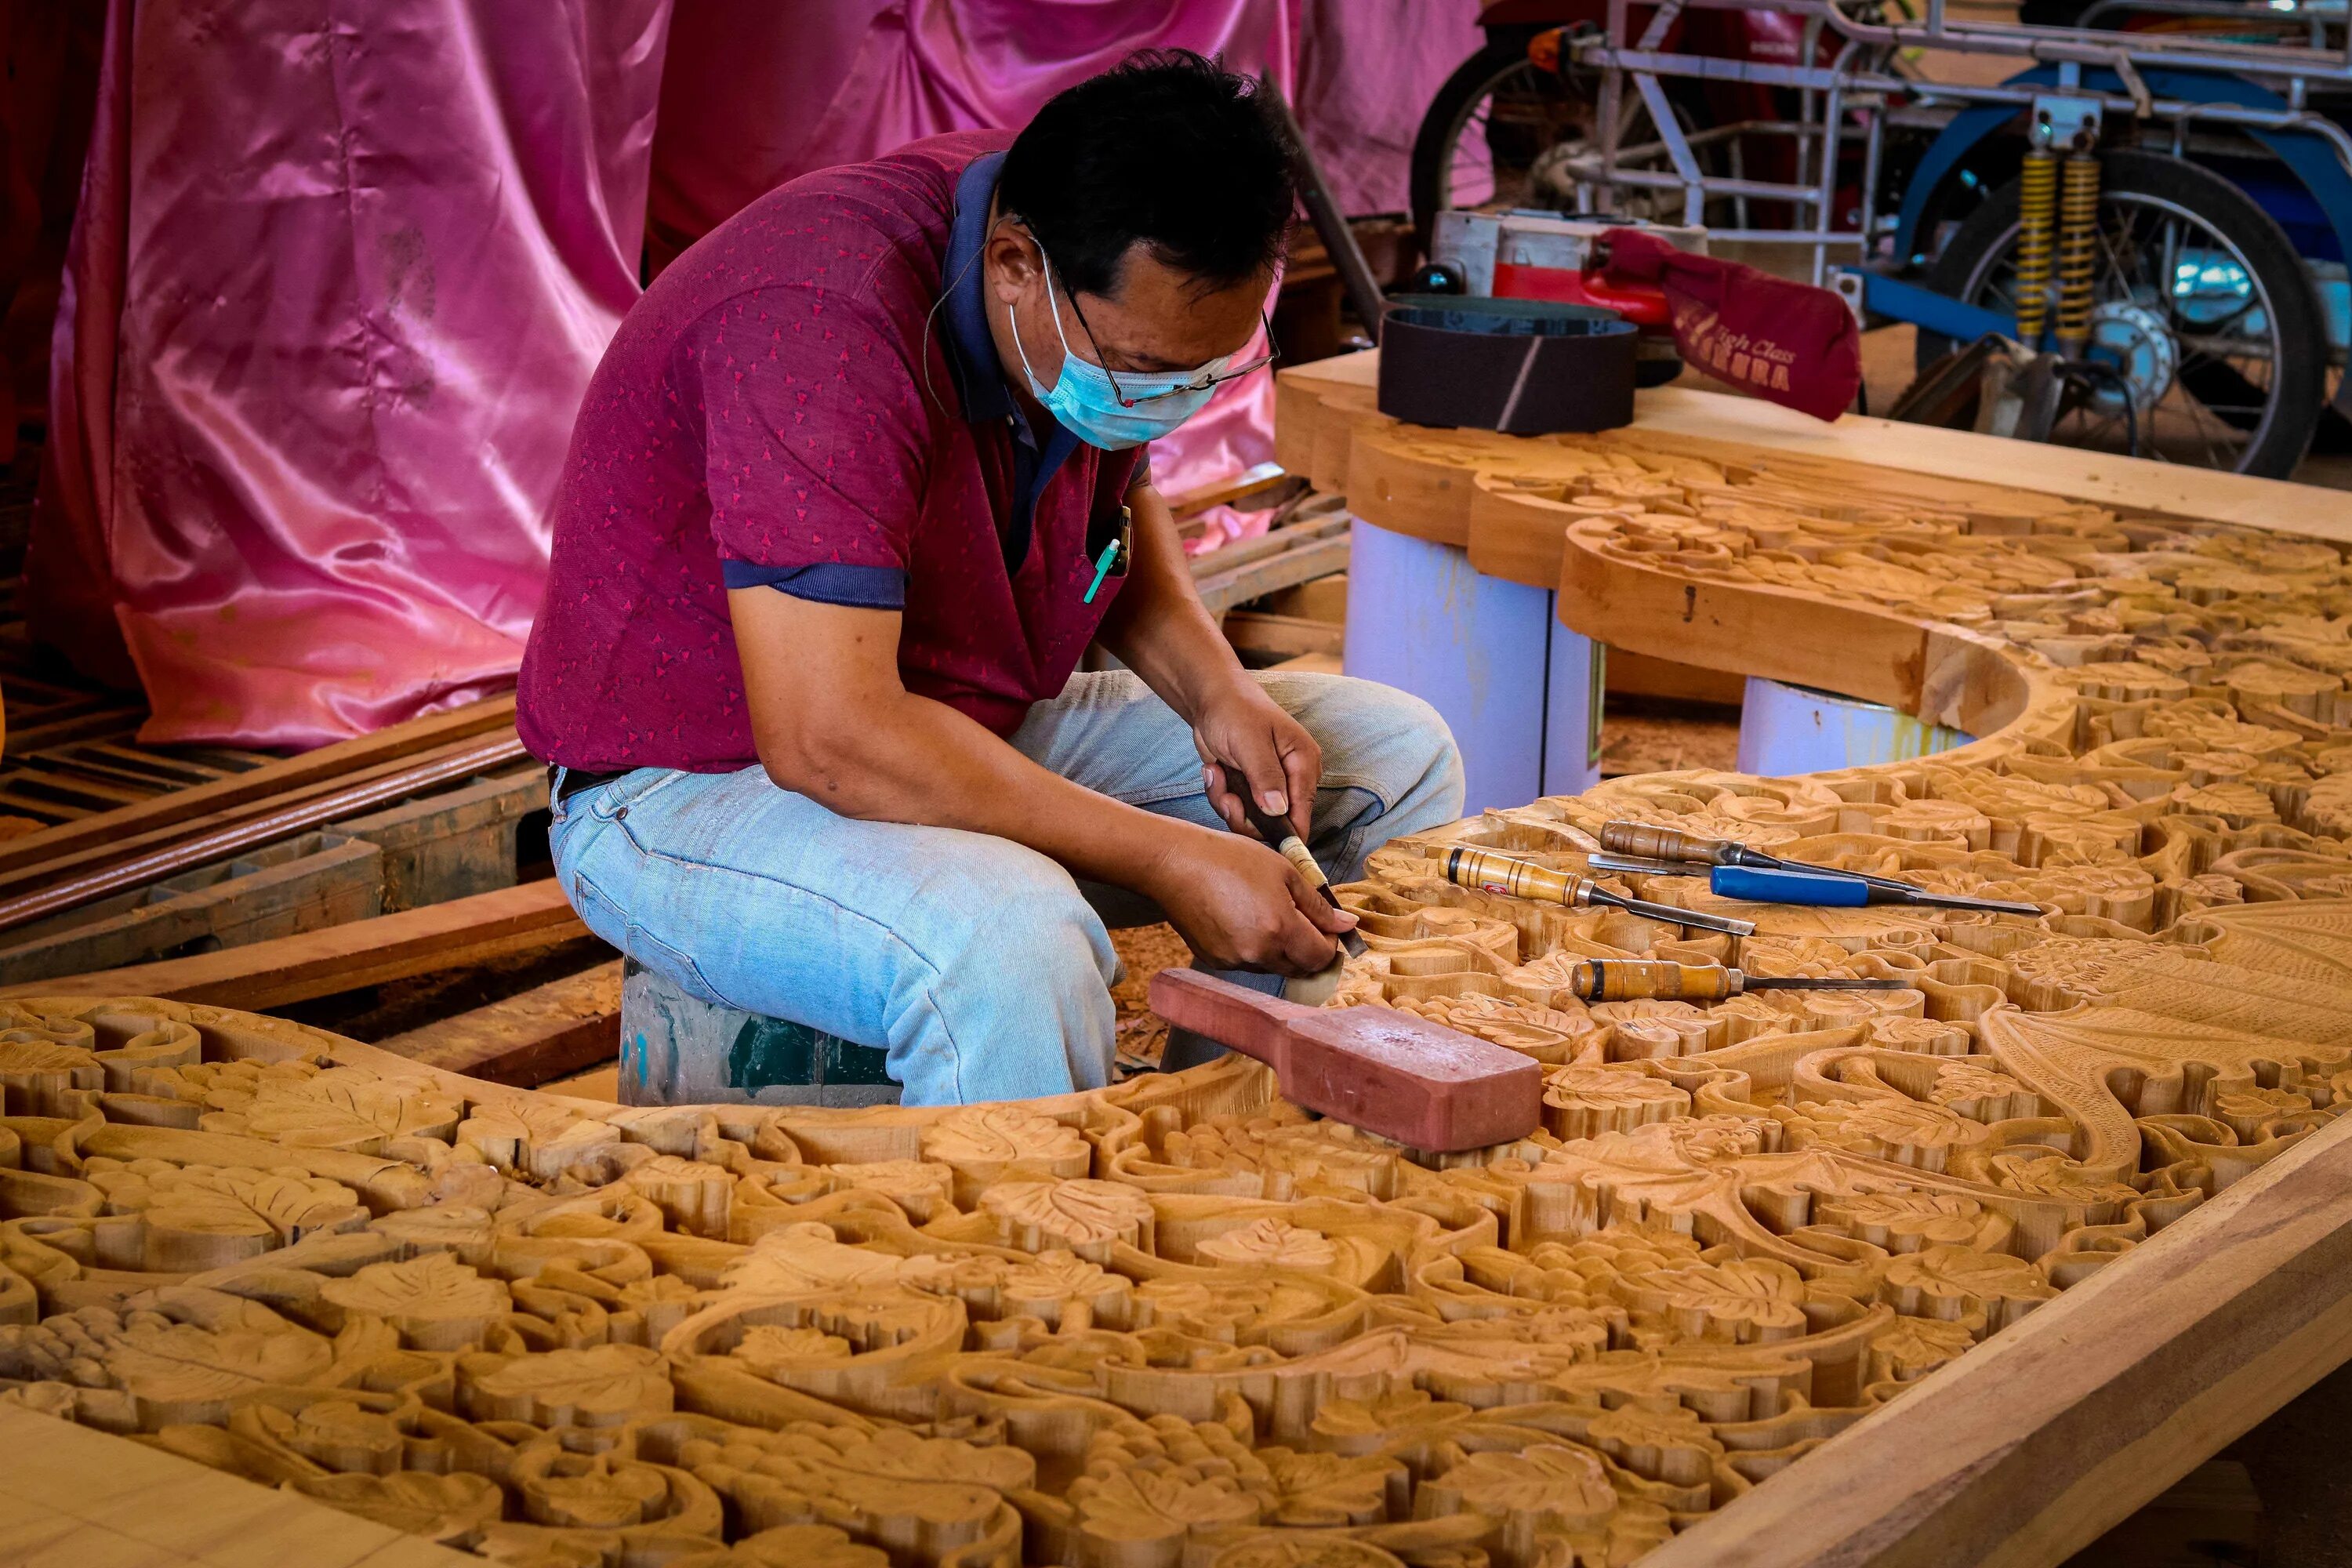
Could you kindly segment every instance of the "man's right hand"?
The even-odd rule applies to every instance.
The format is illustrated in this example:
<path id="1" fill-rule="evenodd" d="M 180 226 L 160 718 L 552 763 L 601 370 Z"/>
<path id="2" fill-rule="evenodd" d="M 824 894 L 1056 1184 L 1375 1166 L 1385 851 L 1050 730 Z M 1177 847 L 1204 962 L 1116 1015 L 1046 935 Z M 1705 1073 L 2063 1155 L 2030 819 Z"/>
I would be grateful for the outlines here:
<path id="1" fill-rule="evenodd" d="M 1334 937 L 1355 927 L 1355 917 L 1331 907 L 1280 854 L 1251 837 L 1184 825 L 1153 864 L 1140 890 L 1154 898 L 1207 968 L 1247 969 L 1289 975 L 1311 975 L 1328 966 L 1338 952 Z"/>

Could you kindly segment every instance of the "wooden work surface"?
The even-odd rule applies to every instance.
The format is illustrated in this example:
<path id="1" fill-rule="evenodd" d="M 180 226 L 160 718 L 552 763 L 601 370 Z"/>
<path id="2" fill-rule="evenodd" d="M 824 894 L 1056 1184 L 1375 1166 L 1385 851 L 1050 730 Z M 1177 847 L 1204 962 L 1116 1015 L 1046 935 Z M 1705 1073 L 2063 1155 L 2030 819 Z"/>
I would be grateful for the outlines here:
<path id="1" fill-rule="evenodd" d="M 1506 453 L 1351 422 L 1315 449 L 1530 574 L 1643 651 L 1840 680 L 1980 728 L 1965 752 L 1795 780 L 1692 772 L 1627 778 L 1390 843 L 1342 892 L 1368 942 L 1333 1001 L 1406 1009 L 1541 1063 L 1543 1125 L 1516 1143 L 1433 1159 L 1291 1110 L 1242 1058 L 1058 1100 L 952 1110 L 620 1109 L 475 1081 L 297 1025 L 190 1001 L 64 992 L 0 998 L 0 1395 L 16 1424 L 53 1417 L 260 1484 L 523 1568 L 1543 1568 L 2055 1563 L 2346 1357 L 2352 1325 L 2352 577 L 2334 546 L 1830 458 L 1737 456 L 1643 432 Z M 1576 873 L 1610 819 L 1633 818 L 2039 907 L 2041 916 L 1738 907 L 1664 875 L 1605 886 L 1757 921 L 1738 944 L 1602 908 L 1568 909 L 1450 883 L 1444 856 L 1470 845 Z M 1578 1000 L 1579 962 L 1639 955 L 1905 983 L 1884 993 L 1759 993 L 1715 1005 Z M 0 1532 L 100 1526 L 146 1505 L 111 1466 L 72 1464 L 0 1500 Z M 194 1480 L 164 1489 L 189 1521 L 184 1558 L 240 1568 L 287 1554 L 221 1538 Z M 334 956 L 305 950 L 228 973 L 149 970 L 174 987 L 296 984 Z"/>
<path id="2" fill-rule="evenodd" d="M 1633 425 L 1612 436 L 1645 441 L 1657 449 L 1689 441 L 1708 444 L 1727 457 L 1771 455 L 1796 464 L 1859 465 L 1916 476 L 1985 483 L 2123 510 L 2243 524 L 2273 532 L 2352 544 L 2352 499 L 2336 490 L 1850 415 L 1829 424 L 1761 400 L 1670 385 L 1637 393 Z M 1349 485 L 1342 427 L 1397 428 L 1372 406 L 1380 354 L 1375 351 L 1322 360 L 1280 373 L 1277 378 L 1276 460 L 1325 488 L 1344 492 L 1362 516 L 1370 488 Z M 1541 440 L 1466 431 L 1428 432 L 1499 451 Z"/>

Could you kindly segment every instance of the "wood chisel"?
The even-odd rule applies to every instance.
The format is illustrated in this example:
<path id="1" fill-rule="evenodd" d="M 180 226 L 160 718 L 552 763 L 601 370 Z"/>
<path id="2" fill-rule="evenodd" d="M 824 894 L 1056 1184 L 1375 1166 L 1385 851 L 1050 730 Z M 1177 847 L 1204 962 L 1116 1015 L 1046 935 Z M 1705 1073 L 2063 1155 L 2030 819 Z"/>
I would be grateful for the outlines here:
<path id="1" fill-rule="evenodd" d="M 1717 866 L 1708 869 L 1710 891 L 1720 897 L 1750 901 L 1820 907 L 1853 908 L 1885 904 L 2041 916 L 2043 910 L 2033 904 L 1937 893 L 1902 884 L 1887 884 L 1834 871 Z"/>
<path id="2" fill-rule="evenodd" d="M 1446 851 L 1444 861 L 1445 878 L 1457 885 L 1507 895 L 1554 901 L 1573 908 L 1609 906 L 1647 918 L 1687 927 L 1739 936 L 1752 935 L 1757 928 L 1749 921 L 1619 895 L 1600 888 L 1591 879 L 1485 850 L 1459 847 Z"/>
<path id="3" fill-rule="evenodd" d="M 1335 910 L 1342 908 L 1324 871 L 1287 818 L 1277 818 L 1262 810 L 1246 794 L 1236 790 L 1246 819 L 1259 837 L 1290 861 Z M 1349 957 L 1361 957 L 1366 952 L 1366 944 L 1360 933 L 1351 928 L 1337 939 Z"/>
<path id="4" fill-rule="evenodd" d="M 1597 868 L 1633 874 L 1696 875 L 1700 868 L 1726 868 L 1855 881 L 1885 896 L 1822 898 L 1731 891 L 1710 873 L 1710 890 L 1720 896 L 1831 907 L 1861 907 L 1866 904 L 1897 903 L 2040 917 L 2043 910 L 2030 903 L 1932 893 L 1906 882 L 1864 873 L 1787 860 L 1733 840 L 1706 837 L 1648 825 L 1619 821 L 1605 824 L 1599 834 L 1605 856 L 1590 858 Z"/>
<path id="5" fill-rule="evenodd" d="M 1580 960 L 1570 966 L 1570 991 L 1582 1001 L 1605 1002 L 1653 999 L 1710 1002 L 1763 990 L 1895 991 L 1909 988 L 1909 982 L 1890 978 L 1759 977 L 1748 975 L 1740 969 L 1717 965 L 1692 965 L 1662 960 Z"/>

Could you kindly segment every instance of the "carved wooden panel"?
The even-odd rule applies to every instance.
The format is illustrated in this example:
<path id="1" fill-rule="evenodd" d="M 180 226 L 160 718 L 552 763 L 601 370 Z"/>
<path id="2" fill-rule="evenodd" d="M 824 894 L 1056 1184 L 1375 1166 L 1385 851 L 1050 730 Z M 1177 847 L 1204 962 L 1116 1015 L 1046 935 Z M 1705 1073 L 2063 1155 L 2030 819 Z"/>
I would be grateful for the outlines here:
<path id="1" fill-rule="evenodd" d="M 951 1110 L 617 1110 L 470 1083 L 286 1022 L 162 1002 L 79 997 L 0 1005 L 0 1401 L 80 1422 L 514 1565 L 1157 1568 L 1577 1568 L 1637 1560 L 2102 1270 L 2336 1120 L 2352 1089 L 2352 579 L 2335 547 L 2030 498 L 1971 510 L 1968 487 L 1717 461 L 1621 437 L 1522 445 L 1504 487 L 1576 591 L 1651 626 L 1661 654 L 1769 658 L 1883 685 L 1986 733 L 1962 753 L 1800 780 L 1695 773 L 1623 779 L 1387 846 L 1346 898 L 1369 942 L 1335 999 L 1404 1008 L 1529 1055 L 1547 1071 L 1544 1129 L 1519 1143 L 1433 1160 L 1271 1101 L 1264 1071 L 1240 1059 L 1062 1100 Z M 1783 854 L 2042 905 L 2043 917 L 1741 908 L 1760 931 L 1737 946 L 1611 910 L 1570 911 L 1449 885 L 1431 858 L 1464 841 L 1580 871 L 1601 823 L 1622 816 L 1747 839 Z M 1570 960 L 1630 954 L 1737 962 L 1754 973 L 1899 976 L 1903 991 L 1584 1005 L 1567 988 Z M 1694 879 L 1639 878 L 1615 886 L 1667 903 L 1718 908 Z"/>

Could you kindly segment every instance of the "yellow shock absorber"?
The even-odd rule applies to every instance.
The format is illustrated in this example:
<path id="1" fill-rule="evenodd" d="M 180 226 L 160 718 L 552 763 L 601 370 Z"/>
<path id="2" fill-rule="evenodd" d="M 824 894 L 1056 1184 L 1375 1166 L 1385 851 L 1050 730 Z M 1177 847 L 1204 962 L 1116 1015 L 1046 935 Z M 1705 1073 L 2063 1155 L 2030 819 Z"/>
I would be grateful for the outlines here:
<path id="1" fill-rule="evenodd" d="M 2072 360 L 2081 358 L 2087 344 L 2093 304 L 2093 279 L 2096 253 L 2100 168 L 2095 153 L 2076 153 L 2064 160 L 2057 263 L 2058 285 L 2055 334 L 2060 352 Z"/>
<path id="2" fill-rule="evenodd" d="M 2057 213 L 2058 165 L 2055 154 L 2050 149 L 2036 147 L 2024 155 L 2021 175 L 2021 224 L 2015 266 L 2015 292 L 2018 340 L 2029 348 L 2038 347 L 2048 310 L 2048 289 L 2052 276 L 2053 245 Z"/>

